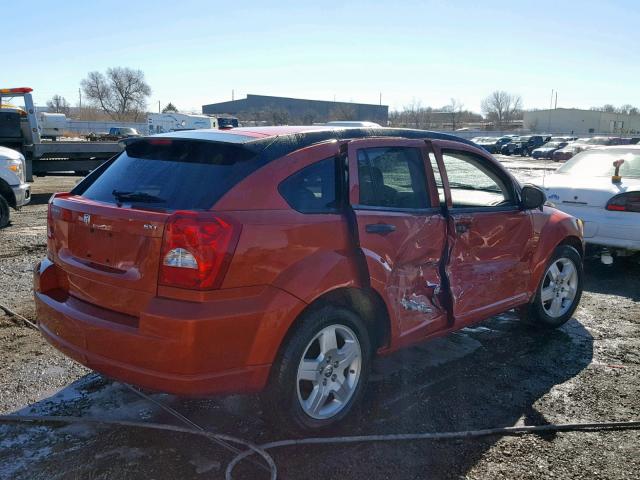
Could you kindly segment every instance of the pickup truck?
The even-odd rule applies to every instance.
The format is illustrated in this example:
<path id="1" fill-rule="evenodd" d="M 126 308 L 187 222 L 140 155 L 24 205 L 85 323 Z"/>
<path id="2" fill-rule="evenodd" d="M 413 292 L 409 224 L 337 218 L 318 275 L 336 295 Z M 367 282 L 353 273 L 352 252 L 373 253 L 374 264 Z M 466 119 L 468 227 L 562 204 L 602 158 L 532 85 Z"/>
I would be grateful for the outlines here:
<path id="1" fill-rule="evenodd" d="M 91 133 L 86 137 L 91 141 L 117 141 L 125 138 L 136 137 L 141 137 L 140 133 L 136 129 L 128 127 L 111 127 L 108 133 Z"/>
<path id="2" fill-rule="evenodd" d="M 26 180 L 26 165 L 24 156 L 20 153 L 14 150 L 4 147 L 0 147 L 0 229 L 8 225 L 10 216 L 10 208 L 17 210 L 30 202 L 30 187 Z"/>

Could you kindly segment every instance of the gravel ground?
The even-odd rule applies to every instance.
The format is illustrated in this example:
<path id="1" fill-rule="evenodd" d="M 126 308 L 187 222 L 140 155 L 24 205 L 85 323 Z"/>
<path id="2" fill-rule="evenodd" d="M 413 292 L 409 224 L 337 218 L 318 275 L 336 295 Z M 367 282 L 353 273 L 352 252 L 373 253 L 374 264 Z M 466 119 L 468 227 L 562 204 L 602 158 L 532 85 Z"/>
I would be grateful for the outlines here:
<path id="1" fill-rule="evenodd" d="M 524 327 L 512 313 L 503 314 L 479 325 L 377 361 L 363 407 L 336 433 L 344 435 L 450 431 L 528 424 L 640 420 L 640 265 L 618 261 L 612 268 L 587 260 L 585 294 L 574 318 L 558 331 L 540 332 Z M 490 437 L 461 441 L 430 441 L 295 447 L 272 451 L 281 478 L 421 479 L 426 478 L 512 479 L 573 478 L 633 479 L 640 473 L 640 431 L 565 433 L 511 437 Z M 113 427 L 0 425 L 0 479 L 224 478 L 224 468 L 234 454 L 201 438 L 178 434 L 166 434 Z M 92 373 L 55 351 L 34 331 L 16 324 L 0 312 L 0 413 L 103 416 L 111 418 L 179 424 L 176 420 L 122 385 Z M 13 224 L 0 232 L 0 303 L 33 320 L 34 310 L 31 295 L 31 268 L 45 253 L 46 202 L 51 192 L 68 189 L 77 181 L 73 176 L 35 179 L 33 203 L 13 215 Z M 238 396 L 197 401 L 153 393 L 152 399 L 173 407 L 203 427 L 260 443 L 282 438 L 282 434 L 268 427 L 256 397 Z M 539 175 L 546 164 L 506 158 L 505 162 L 521 179 Z M 246 462 L 239 467 L 234 478 L 268 478 L 265 472 Z"/>

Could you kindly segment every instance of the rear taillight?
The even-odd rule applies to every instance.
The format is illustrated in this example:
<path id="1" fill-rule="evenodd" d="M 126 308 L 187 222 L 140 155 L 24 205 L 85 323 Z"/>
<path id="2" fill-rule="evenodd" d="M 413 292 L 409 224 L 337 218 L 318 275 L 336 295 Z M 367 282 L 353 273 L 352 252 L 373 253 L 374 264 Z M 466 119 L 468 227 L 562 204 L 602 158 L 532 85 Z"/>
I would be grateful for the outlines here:
<path id="1" fill-rule="evenodd" d="M 229 220 L 211 213 L 185 212 L 180 211 L 173 214 L 167 222 L 165 229 L 161 257 L 159 280 L 160 285 L 199 290 L 219 289 L 236 246 L 241 228 Z"/>
<path id="2" fill-rule="evenodd" d="M 72 217 L 71 211 L 60 207 L 54 204 L 54 199 L 62 197 L 66 197 L 70 195 L 69 191 L 68 192 L 54 193 L 50 198 L 48 202 L 47 219 L 47 237 L 50 239 L 54 238 L 55 228 L 55 220 L 60 219 L 69 222 L 71 221 Z"/>
<path id="3" fill-rule="evenodd" d="M 640 192 L 630 192 L 617 195 L 611 198 L 606 205 L 606 209 L 612 211 L 640 212 Z"/>

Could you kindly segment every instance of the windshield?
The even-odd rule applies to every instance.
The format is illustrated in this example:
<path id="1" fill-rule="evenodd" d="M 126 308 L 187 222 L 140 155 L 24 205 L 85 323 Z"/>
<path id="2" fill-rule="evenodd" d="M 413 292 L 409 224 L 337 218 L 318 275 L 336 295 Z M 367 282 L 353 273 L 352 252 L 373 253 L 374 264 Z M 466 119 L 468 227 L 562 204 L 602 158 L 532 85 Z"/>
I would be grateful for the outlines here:
<path id="1" fill-rule="evenodd" d="M 620 159 L 625 160 L 620 169 L 620 176 L 625 177 L 640 178 L 640 150 L 635 150 L 631 151 L 627 149 L 603 150 L 595 149 L 582 152 L 574 157 L 556 171 L 560 174 L 570 174 L 585 177 L 608 177 L 613 175 L 615 171 L 613 162 Z"/>

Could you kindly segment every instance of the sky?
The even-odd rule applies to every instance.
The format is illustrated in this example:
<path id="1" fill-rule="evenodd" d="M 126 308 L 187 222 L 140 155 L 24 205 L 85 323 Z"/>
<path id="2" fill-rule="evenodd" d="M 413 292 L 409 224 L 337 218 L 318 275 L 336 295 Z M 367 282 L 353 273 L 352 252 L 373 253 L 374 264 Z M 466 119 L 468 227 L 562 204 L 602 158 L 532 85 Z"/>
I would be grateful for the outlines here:
<path id="1" fill-rule="evenodd" d="M 552 89 L 558 92 L 558 107 L 588 108 L 609 103 L 640 105 L 640 5 L 637 0 L 587 1 L 490 1 L 288 1 L 270 2 L 247 0 L 236 2 L 173 0 L 115 2 L 66 0 L 62 2 L 33 0 L 20 14 L 3 17 L 0 53 L 0 88 L 32 86 L 36 105 L 44 105 L 55 93 L 63 96 L 73 105 L 77 104 L 80 81 L 91 71 L 121 66 L 142 70 L 152 90 L 149 111 L 171 102 L 183 111 L 200 111 L 203 104 L 231 100 L 233 90 L 236 99 L 245 97 L 247 93 L 377 104 L 380 99 L 394 111 L 414 102 L 438 108 L 456 98 L 468 109 L 479 112 L 482 100 L 495 89 L 521 95 L 525 108 L 549 108 Z"/>

